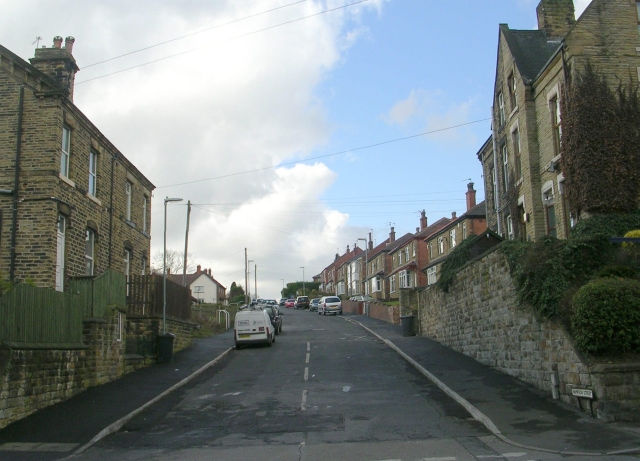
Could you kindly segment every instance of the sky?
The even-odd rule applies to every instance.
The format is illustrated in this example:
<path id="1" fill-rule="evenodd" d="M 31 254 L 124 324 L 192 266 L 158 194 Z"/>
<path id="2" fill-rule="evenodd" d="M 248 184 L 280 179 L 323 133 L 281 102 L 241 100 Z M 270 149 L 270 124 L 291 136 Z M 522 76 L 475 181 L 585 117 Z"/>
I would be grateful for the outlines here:
<path id="1" fill-rule="evenodd" d="M 0 0 L 0 44 L 26 60 L 33 57 L 36 46 L 51 46 L 54 35 L 76 37 L 73 53 L 80 70 L 76 76 L 74 103 L 153 184 L 151 255 L 162 255 L 164 197 L 184 199 L 167 205 L 167 249 L 184 252 L 188 200 L 192 205 L 188 243 L 193 263 L 212 270 L 213 277 L 228 288 L 232 282 L 245 286 L 245 247 L 250 263 L 250 289 L 252 294 L 257 273 L 257 297 L 279 298 L 283 283 L 313 279 L 340 254 L 372 235 L 375 245 L 386 239 L 392 225 L 398 237 L 416 230 L 422 209 L 430 222 L 466 211 L 465 192 L 470 181 L 476 185 L 478 203 L 484 199 L 482 170 L 476 154 L 489 136 L 499 23 L 514 29 L 537 29 L 536 0 L 216 0 L 71 0 L 61 3 L 42 0 Z M 589 0 L 574 0 L 577 19 Z"/>

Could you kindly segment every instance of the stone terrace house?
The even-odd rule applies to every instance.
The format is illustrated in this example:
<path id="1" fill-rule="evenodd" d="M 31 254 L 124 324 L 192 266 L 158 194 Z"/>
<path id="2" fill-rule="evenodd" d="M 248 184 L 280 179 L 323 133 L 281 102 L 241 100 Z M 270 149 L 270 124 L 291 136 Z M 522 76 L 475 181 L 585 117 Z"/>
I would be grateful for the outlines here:
<path id="1" fill-rule="evenodd" d="M 569 75 L 584 70 L 587 60 L 615 86 L 620 82 L 637 84 L 640 72 L 639 2 L 631 0 L 593 0 L 576 22 L 573 0 L 541 0 L 537 8 L 538 30 L 512 30 L 505 24 L 500 25 L 498 46 L 492 128 L 492 137 L 477 154 L 483 168 L 487 201 L 487 219 L 491 228 L 506 238 L 536 239 L 546 234 L 566 239 L 572 224 L 563 190 L 560 100 Z"/>
<path id="2" fill-rule="evenodd" d="M 55 37 L 53 47 L 37 48 L 30 64 L 0 45 L 0 268 L 2 275 L 15 282 L 33 280 L 36 285 L 63 291 L 68 277 L 99 274 L 108 268 L 127 274 L 143 274 L 149 270 L 151 196 L 154 186 L 99 130 L 73 103 L 74 81 L 78 68 L 72 53 L 74 38 L 67 37 L 63 47 L 61 37 Z"/>
<path id="3" fill-rule="evenodd" d="M 440 267 L 448 255 L 456 246 L 469 237 L 482 234 L 487 230 L 486 214 L 484 201 L 476 205 L 476 192 L 473 188 L 474 183 L 469 183 L 466 197 L 467 211 L 458 218 L 454 214 L 448 224 L 428 236 L 424 239 L 427 247 L 429 256 L 427 265 L 421 267 L 421 272 L 427 275 L 427 285 L 431 285 L 437 282 Z"/>
<path id="4" fill-rule="evenodd" d="M 199 264 L 195 273 L 182 275 L 183 274 L 172 274 L 168 275 L 168 279 L 180 285 L 187 286 L 190 288 L 192 296 L 196 299 L 198 303 L 224 303 L 226 296 L 226 288 L 211 276 L 211 269 L 203 269 Z"/>

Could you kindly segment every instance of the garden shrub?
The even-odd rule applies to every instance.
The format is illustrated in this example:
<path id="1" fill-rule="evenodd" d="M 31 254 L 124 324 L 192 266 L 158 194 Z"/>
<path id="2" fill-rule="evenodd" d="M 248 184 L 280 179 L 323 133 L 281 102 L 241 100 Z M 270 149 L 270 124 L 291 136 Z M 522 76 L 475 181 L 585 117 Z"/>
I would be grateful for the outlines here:
<path id="1" fill-rule="evenodd" d="M 448 292 L 450 285 L 454 282 L 458 270 L 470 260 L 470 249 L 475 236 L 470 236 L 456 246 L 456 247 L 446 258 L 441 267 L 440 277 L 436 283 L 436 286 L 445 292 Z"/>
<path id="2" fill-rule="evenodd" d="M 600 269 L 597 273 L 597 277 L 602 278 L 610 277 L 625 278 L 637 278 L 637 272 L 635 268 L 629 266 L 613 265 L 609 265 Z"/>
<path id="3" fill-rule="evenodd" d="M 629 279 L 607 278 L 599 278 L 588 283 L 577 291 L 572 301 L 573 313 L 571 323 L 571 331 L 577 347 L 582 351 L 594 354 L 614 354 L 640 351 L 640 281 Z"/>

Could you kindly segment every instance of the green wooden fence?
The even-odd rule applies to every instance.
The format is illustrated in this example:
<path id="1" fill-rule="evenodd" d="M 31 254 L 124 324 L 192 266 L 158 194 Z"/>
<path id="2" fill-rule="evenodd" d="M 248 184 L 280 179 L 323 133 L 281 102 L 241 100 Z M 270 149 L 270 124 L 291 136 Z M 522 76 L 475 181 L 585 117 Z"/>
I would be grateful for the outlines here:
<path id="1" fill-rule="evenodd" d="M 26 284 L 18 284 L 0 298 L 0 340 L 21 343 L 49 343 L 62 344 L 82 342 L 83 317 L 105 317 L 107 306 L 118 306 L 121 310 L 126 310 L 126 277 L 122 274 L 108 271 L 96 277 L 77 277 L 69 281 L 66 292 L 59 292 L 46 288 L 40 288 Z"/>
<path id="2" fill-rule="evenodd" d="M 79 306 L 69 302 L 69 294 L 48 289 L 40 288 L 25 284 L 19 284 L 0 298 L 0 340 L 22 343 L 82 343 L 82 325 L 83 311 Z"/>
<path id="3" fill-rule="evenodd" d="M 122 274 L 111 271 L 107 271 L 100 275 L 95 277 L 76 277 L 71 279 L 68 285 L 67 291 L 70 295 L 72 304 L 82 306 L 84 317 L 95 317 L 102 318 L 105 314 L 105 310 L 107 306 L 117 306 L 122 310 L 126 310 L 127 301 L 126 296 L 126 277 Z"/>

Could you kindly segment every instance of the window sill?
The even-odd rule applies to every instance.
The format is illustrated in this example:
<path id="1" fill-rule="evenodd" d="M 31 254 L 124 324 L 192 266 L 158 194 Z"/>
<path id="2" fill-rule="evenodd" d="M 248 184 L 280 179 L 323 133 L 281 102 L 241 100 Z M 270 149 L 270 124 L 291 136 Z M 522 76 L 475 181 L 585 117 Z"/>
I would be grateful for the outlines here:
<path id="1" fill-rule="evenodd" d="M 523 181 L 523 177 L 519 177 L 521 178 L 516 182 L 515 186 L 518 187 L 521 185 L 522 185 Z"/>
<path id="2" fill-rule="evenodd" d="M 143 230 L 142 235 L 149 239 L 151 238 L 149 233 L 145 231 L 144 232 Z"/>
<path id="3" fill-rule="evenodd" d="M 92 201 L 101 206 L 102 206 L 102 202 L 96 197 L 93 195 L 89 193 L 87 193 L 86 196 L 88 198 Z"/>
<path id="4" fill-rule="evenodd" d="M 75 182 L 71 180 L 67 177 L 59 173 L 59 177 L 62 181 L 66 183 L 70 186 L 74 188 L 75 188 Z"/>
<path id="5" fill-rule="evenodd" d="M 513 118 L 514 115 L 518 112 L 519 108 L 519 106 L 516 106 L 509 115 L 509 119 Z"/>
<path id="6" fill-rule="evenodd" d="M 136 224 L 133 222 L 126 219 L 124 220 L 126 224 L 135 229 L 136 228 Z"/>

